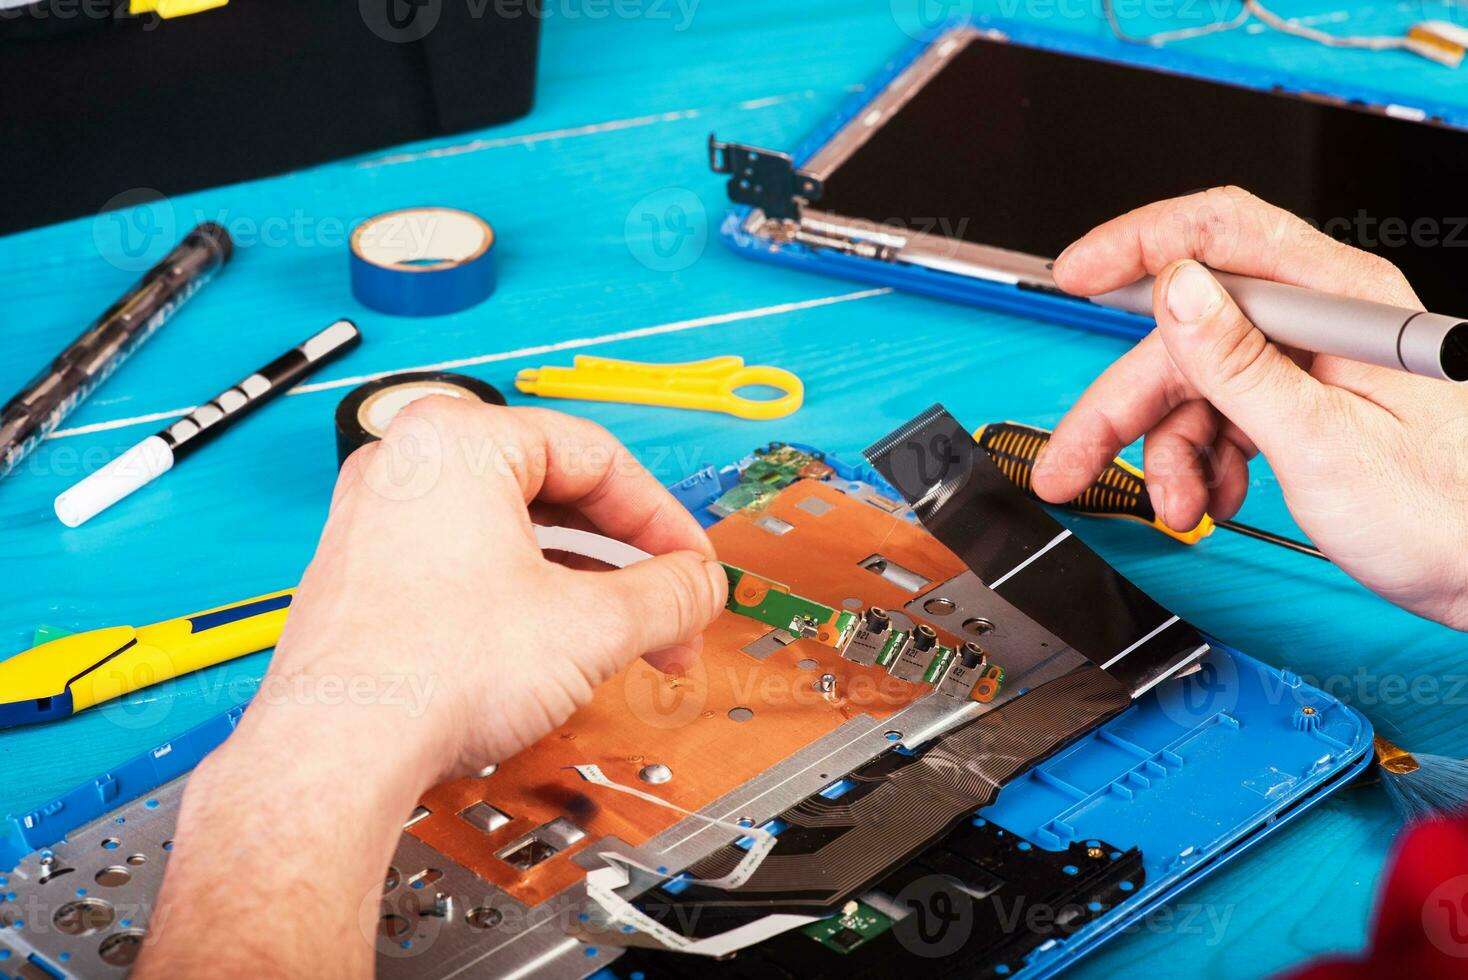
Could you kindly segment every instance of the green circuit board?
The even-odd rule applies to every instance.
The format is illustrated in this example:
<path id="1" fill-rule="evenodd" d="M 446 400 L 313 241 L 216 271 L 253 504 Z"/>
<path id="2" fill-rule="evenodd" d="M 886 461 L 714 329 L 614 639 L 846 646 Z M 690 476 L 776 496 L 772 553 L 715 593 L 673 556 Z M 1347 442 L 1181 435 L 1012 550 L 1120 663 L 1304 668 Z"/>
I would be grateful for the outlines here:
<path id="1" fill-rule="evenodd" d="M 781 443 L 773 443 L 754 453 L 754 458 L 741 472 L 739 482 L 709 505 L 709 510 L 721 518 L 742 510 L 758 510 L 764 507 L 778 492 L 801 478 L 825 479 L 831 472 L 831 468 L 816 457 Z"/>
<path id="2" fill-rule="evenodd" d="M 857 613 L 836 609 L 790 593 L 787 587 L 728 564 L 723 564 L 729 583 L 729 597 L 725 606 L 731 611 L 777 628 L 785 630 L 798 637 L 813 637 L 830 646 L 841 648 L 850 636 L 858 620 Z"/>
<path id="3" fill-rule="evenodd" d="M 850 908 L 839 915 L 819 920 L 806 926 L 802 931 L 808 936 L 837 953 L 846 954 L 891 928 L 893 921 L 889 916 L 859 901 L 853 901 Z"/>

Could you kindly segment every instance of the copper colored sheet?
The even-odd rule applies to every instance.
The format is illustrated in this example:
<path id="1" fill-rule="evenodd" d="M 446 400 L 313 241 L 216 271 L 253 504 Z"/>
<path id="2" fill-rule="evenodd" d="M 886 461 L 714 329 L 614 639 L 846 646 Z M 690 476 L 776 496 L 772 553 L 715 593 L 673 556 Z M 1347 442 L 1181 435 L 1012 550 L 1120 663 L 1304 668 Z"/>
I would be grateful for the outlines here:
<path id="1" fill-rule="evenodd" d="M 585 783 L 565 766 L 595 762 L 611 780 L 643 789 L 694 812 L 863 712 L 881 720 L 933 689 L 929 685 L 904 682 L 878 668 L 855 665 L 813 639 L 798 640 L 758 661 L 742 649 L 769 631 L 760 623 L 726 612 L 706 631 L 704 653 L 696 669 L 682 679 L 664 676 L 639 661 L 597 690 L 590 704 L 545 738 L 499 766 L 492 776 L 442 783 L 421 800 L 431 813 L 408 831 L 527 905 L 535 906 L 585 876 L 571 855 L 603 836 L 614 836 L 636 846 L 682 819 L 677 812 Z M 778 535 L 753 523 L 760 514 L 736 513 L 709 530 L 721 559 L 788 585 L 793 592 L 839 608 L 850 597 L 867 604 L 899 609 L 913 595 L 858 564 L 876 552 L 937 583 L 962 572 L 962 562 L 925 532 L 813 480 L 801 480 L 776 495 L 764 511 L 794 527 Z M 495 852 L 557 816 L 568 818 L 587 833 L 580 843 L 523 872 L 497 857 Z M 509 824 L 486 834 L 461 818 L 458 813 L 482 800 L 511 817 Z M 656 786 L 639 782 L 638 771 L 652 762 L 671 768 L 672 781 Z M 816 691 L 816 679 L 826 671 L 838 677 L 834 697 Z M 733 708 L 749 708 L 754 714 L 742 723 L 729 717 Z"/>

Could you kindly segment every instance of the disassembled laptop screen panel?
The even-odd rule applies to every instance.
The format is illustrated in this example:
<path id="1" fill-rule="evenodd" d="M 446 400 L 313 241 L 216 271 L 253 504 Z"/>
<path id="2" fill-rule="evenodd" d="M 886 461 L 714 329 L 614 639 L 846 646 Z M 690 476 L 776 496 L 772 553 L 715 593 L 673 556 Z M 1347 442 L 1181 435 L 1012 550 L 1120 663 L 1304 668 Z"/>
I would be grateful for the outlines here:
<path id="1" fill-rule="evenodd" d="M 1391 107 L 1374 109 L 1338 100 L 1279 94 L 1010 43 L 994 33 L 963 27 L 944 35 L 891 82 L 802 167 L 824 187 L 801 218 L 806 235 L 863 241 L 866 254 L 1007 282 L 1049 286 L 1046 262 L 1091 227 L 1149 202 L 1233 183 L 1314 223 L 1335 237 L 1386 257 L 1401 267 L 1429 308 L 1467 309 L 1453 243 L 1468 245 L 1468 133 Z"/>

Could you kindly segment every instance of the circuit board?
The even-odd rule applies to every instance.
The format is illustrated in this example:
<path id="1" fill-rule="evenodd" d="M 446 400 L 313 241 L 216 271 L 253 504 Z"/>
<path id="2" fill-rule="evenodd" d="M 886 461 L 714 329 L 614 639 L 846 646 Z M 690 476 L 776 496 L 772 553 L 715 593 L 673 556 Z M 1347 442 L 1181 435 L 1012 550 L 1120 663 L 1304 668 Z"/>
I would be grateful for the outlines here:
<path id="1" fill-rule="evenodd" d="M 894 921 L 892 917 L 858 900 L 852 900 L 838 915 L 819 920 L 805 927 L 803 933 L 834 952 L 844 955 L 853 951 L 868 941 L 877 937 L 891 928 Z"/>
<path id="2" fill-rule="evenodd" d="M 727 564 L 723 565 L 730 583 L 727 609 L 783 630 L 792 636 L 809 637 L 842 651 L 844 656 L 859 663 L 886 668 L 905 680 L 934 684 L 953 678 L 949 691 L 958 687 L 979 702 L 991 701 L 1003 682 L 1005 669 L 990 662 L 986 650 L 972 639 L 951 647 L 940 643 L 936 629 L 923 623 L 906 630 L 895 626 L 889 614 L 881 607 L 871 607 L 859 613 L 835 609 L 791 594 L 787 587 Z"/>
<path id="3" fill-rule="evenodd" d="M 814 601 L 790 594 L 788 587 L 726 564 L 724 568 L 729 582 L 729 598 L 726 607 L 731 611 L 785 631 L 793 636 L 812 637 L 827 646 L 843 648 L 851 637 L 859 618 L 854 612 L 837 610 Z"/>
<path id="4" fill-rule="evenodd" d="M 778 491 L 800 479 L 826 480 L 833 474 L 833 469 L 817 454 L 811 454 L 782 443 L 772 443 L 753 453 L 753 459 L 742 471 L 738 482 L 709 505 L 710 511 L 718 517 L 725 517 L 737 512 L 762 509 Z"/>
<path id="5" fill-rule="evenodd" d="M 825 980 L 882 980 L 911 971 L 916 962 L 929 977 L 1008 977 L 1018 972 L 1036 947 L 1068 936 L 1106 914 L 1146 882 L 1141 853 L 1135 849 L 1118 849 L 1102 839 L 1077 842 L 1060 851 L 1047 851 L 984 818 L 972 818 L 837 913 L 743 951 L 736 959 L 698 963 L 698 971 L 703 980 L 781 976 Z M 686 963 L 648 950 L 633 950 L 609 971 L 618 978 L 657 980 L 688 977 Z M 1032 928 L 1015 928 L 1015 922 L 1037 924 Z"/>
<path id="6" fill-rule="evenodd" d="M 997 695 L 1005 675 L 1002 666 L 990 663 L 986 651 L 971 639 L 951 647 L 941 644 L 933 627 L 919 624 L 906 629 L 894 624 L 884 608 L 870 607 L 858 615 L 791 594 L 787 586 L 725 563 L 729 584 L 728 610 L 778 628 L 795 637 L 813 637 L 823 644 L 840 649 L 849 660 L 884 668 L 906 680 L 937 684 L 949 675 L 966 694 L 983 703 Z M 710 511 L 724 518 L 738 512 L 752 515 L 764 510 L 780 491 L 800 479 L 830 481 L 836 472 L 821 456 L 777 441 L 753 453 L 740 471 L 738 482 L 709 505 Z M 858 483 L 848 482 L 845 494 L 892 515 L 903 510 L 897 502 Z M 794 525 L 772 514 L 754 518 L 758 525 L 776 534 L 786 534 Z M 875 563 L 869 560 L 863 566 L 880 574 L 885 570 L 887 558 Z M 808 513 L 820 508 L 807 506 Z"/>

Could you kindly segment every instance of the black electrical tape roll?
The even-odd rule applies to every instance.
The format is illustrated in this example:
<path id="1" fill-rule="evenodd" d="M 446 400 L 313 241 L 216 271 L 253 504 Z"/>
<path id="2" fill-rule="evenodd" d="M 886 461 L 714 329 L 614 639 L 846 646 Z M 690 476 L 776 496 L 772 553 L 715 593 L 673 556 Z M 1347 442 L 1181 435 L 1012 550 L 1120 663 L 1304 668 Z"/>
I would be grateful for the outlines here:
<path id="1" fill-rule="evenodd" d="M 431 395 L 471 398 L 490 405 L 506 405 L 506 398 L 494 386 L 475 378 L 448 372 L 426 371 L 392 375 L 369 382 L 351 391 L 338 405 L 335 422 L 339 467 L 352 452 L 364 445 L 380 440 L 393 419 L 401 409 L 417 399 Z"/>

